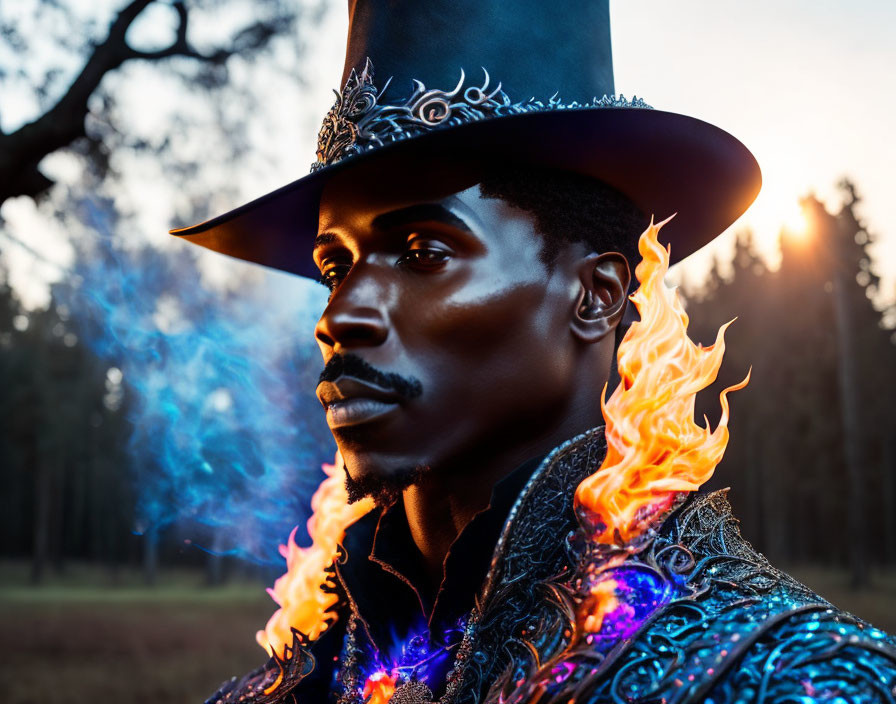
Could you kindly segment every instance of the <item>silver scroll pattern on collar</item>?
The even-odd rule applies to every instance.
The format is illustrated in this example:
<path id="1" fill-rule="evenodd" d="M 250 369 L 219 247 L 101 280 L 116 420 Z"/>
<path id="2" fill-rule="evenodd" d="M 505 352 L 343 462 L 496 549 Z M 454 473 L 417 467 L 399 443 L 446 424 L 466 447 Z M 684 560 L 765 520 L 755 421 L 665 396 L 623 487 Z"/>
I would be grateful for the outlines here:
<path id="1" fill-rule="evenodd" d="M 653 108 L 640 98 L 626 99 L 623 95 L 596 97 L 589 103 L 562 102 L 556 94 L 546 102 L 532 98 L 519 102 L 512 102 L 500 84 L 489 90 L 490 77 L 485 68 L 483 85 L 464 87 L 465 75 L 461 68 L 458 84 L 450 91 L 428 89 L 418 80 L 413 81 L 414 89 L 410 97 L 398 104 L 379 104 L 379 98 L 387 89 L 392 79 L 387 80 L 381 91 L 373 84 L 373 65 L 368 57 L 360 73 L 352 69 L 341 93 L 336 92 L 336 102 L 325 117 L 318 136 L 317 161 L 310 167 L 313 172 L 352 156 L 399 141 L 424 134 L 434 130 L 492 118 L 518 114 L 560 110 L 594 108 Z"/>

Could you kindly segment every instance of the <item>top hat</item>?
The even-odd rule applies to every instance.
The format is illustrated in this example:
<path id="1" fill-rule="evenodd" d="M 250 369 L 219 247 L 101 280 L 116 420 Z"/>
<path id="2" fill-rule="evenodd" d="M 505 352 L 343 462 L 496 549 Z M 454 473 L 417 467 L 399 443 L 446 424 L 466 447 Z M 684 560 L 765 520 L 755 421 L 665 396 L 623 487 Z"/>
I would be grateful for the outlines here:
<path id="1" fill-rule="evenodd" d="M 317 230 L 319 199 L 323 187 L 334 174 L 363 163 L 370 165 L 401 159 L 425 169 L 437 168 L 441 158 L 528 164 L 563 169 L 596 178 L 624 193 L 644 212 L 663 217 L 678 212 L 662 233 L 672 245 L 671 262 L 678 261 L 710 241 L 742 214 L 757 195 L 762 181 L 757 161 L 741 142 L 720 128 L 692 117 L 654 109 L 641 100 L 614 96 L 608 0 L 349 0 L 349 31 L 342 87 L 319 132 L 317 158 L 310 174 L 211 220 L 171 232 L 209 249 L 299 275 L 320 278 L 310 252 Z"/>

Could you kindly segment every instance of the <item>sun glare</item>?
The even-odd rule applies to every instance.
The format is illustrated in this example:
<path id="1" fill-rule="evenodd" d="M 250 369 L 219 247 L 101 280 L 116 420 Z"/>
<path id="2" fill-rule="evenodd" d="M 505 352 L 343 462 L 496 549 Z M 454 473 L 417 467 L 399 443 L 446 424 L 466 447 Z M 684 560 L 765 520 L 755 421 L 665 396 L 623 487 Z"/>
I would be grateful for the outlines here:
<path id="1" fill-rule="evenodd" d="M 809 232 L 809 225 L 805 213 L 795 199 L 791 207 L 789 207 L 785 213 L 782 221 L 782 227 L 784 232 L 784 236 L 793 241 L 797 241 L 801 242 L 807 239 Z"/>
<path id="2" fill-rule="evenodd" d="M 804 237 L 808 230 L 806 219 L 799 204 L 800 189 L 796 186 L 780 184 L 769 179 L 754 204 L 748 212 L 748 218 L 754 230 L 757 243 L 767 247 L 773 247 L 782 229 L 786 230 L 789 235 L 800 238 Z"/>
<path id="3" fill-rule="evenodd" d="M 799 203 L 800 197 L 812 187 L 812 175 L 809 164 L 797 158 L 791 145 L 777 138 L 769 136 L 768 140 L 759 140 L 751 145 L 762 168 L 763 182 L 759 195 L 744 217 L 745 222 L 753 231 L 755 244 L 760 252 L 774 260 L 779 252 L 779 238 L 783 232 L 785 237 L 792 242 L 805 241 L 809 234 L 809 227 Z"/>

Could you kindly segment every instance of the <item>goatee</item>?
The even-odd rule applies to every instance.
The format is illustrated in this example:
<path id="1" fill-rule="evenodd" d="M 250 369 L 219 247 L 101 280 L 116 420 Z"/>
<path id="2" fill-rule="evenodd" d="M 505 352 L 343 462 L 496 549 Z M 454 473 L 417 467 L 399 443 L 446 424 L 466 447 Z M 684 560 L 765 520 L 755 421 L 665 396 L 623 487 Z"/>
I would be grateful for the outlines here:
<path id="1" fill-rule="evenodd" d="M 351 476 L 346 466 L 342 465 L 345 475 L 345 486 L 347 491 L 348 503 L 352 504 L 366 497 L 372 498 L 378 507 L 387 507 L 393 505 L 401 497 L 403 490 L 417 483 L 422 475 L 430 469 L 428 465 L 417 465 L 413 467 L 403 468 L 385 475 L 374 473 L 367 474 L 357 479 Z"/>

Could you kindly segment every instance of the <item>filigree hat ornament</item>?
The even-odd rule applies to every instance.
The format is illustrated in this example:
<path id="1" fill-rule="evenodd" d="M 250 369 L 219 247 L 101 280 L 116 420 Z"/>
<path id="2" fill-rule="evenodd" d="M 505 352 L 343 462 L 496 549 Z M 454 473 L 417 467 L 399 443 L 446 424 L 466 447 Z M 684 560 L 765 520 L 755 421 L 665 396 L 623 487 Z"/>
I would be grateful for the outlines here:
<path id="1" fill-rule="evenodd" d="M 591 108 L 629 108 L 654 109 L 640 98 L 626 99 L 624 95 L 595 97 L 590 103 L 563 102 L 556 93 L 546 102 L 532 97 L 515 103 L 504 91 L 500 82 L 491 89 L 489 72 L 483 67 L 484 80 L 481 86 L 464 86 L 466 77 L 462 68 L 457 85 L 451 90 L 429 89 L 419 80 L 413 79 L 413 91 L 407 99 L 397 103 L 380 103 L 392 81 L 391 76 L 380 91 L 374 83 L 374 66 L 368 57 L 361 72 L 352 69 L 341 92 L 334 91 L 337 100 L 325 117 L 318 137 L 317 160 L 310 168 L 314 172 L 350 157 L 399 141 L 419 136 L 433 131 L 488 119 L 528 113 Z"/>

